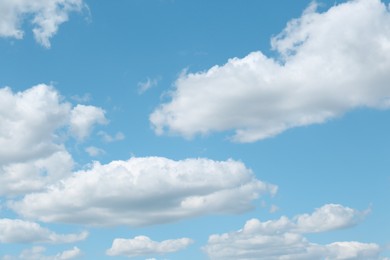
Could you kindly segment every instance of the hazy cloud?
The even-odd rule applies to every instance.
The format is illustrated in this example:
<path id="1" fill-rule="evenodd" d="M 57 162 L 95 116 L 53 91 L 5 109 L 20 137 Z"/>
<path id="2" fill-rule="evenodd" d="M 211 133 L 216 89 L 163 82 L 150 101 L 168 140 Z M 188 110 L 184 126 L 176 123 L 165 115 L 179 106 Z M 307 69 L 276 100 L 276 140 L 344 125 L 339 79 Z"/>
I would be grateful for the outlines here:
<path id="1" fill-rule="evenodd" d="M 103 131 L 100 131 L 96 134 L 101 137 L 103 141 L 108 143 L 118 141 L 124 140 L 125 139 L 125 135 L 121 132 L 117 132 L 115 135 L 111 135 Z"/>
<path id="2" fill-rule="evenodd" d="M 141 94 L 142 94 L 151 88 L 157 86 L 159 80 L 158 78 L 152 79 L 148 78 L 145 82 L 139 82 L 138 85 L 138 93 Z"/>

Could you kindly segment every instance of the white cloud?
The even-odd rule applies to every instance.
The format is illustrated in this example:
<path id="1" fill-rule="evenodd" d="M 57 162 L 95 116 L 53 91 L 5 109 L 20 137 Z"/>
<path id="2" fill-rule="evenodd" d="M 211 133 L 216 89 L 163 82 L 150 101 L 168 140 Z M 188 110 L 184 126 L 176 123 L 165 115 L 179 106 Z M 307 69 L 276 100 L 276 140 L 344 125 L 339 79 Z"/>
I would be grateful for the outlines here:
<path id="1" fill-rule="evenodd" d="M 97 134 L 102 138 L 104 142 L 110 143 L 111 142 L 120 141 L 124 139 L 125 137 L 125 136 L 122 132 L 118 132 L 113 136 L 103 131 L 99 131 Z"/>
<path id="2" fill-rule="evenodd" d="M 96 124 L 107 124 L 108 122 L 105 116 L 105 111 L 102 109 L 94 106 L 80 105 L 80 104 L 75 107 L 71 110 L 70 125 L 70 129 L 73 135 L 80 140 L 85 139 L 89 135 L 92 130 L 92 127 Z"/>
<path id="3" fill-rule="evenodd" d="M 41 84 L 33 87 L 22 92 L 13 93 L 10 88 L 4 88 L 0 89 L 0 163 L 7 163 L 22 162 L 46 156 L 54 152 L 63 150 L 63 147 L 57 142 L 58 136 L 54 131 L 64 126 L 67 122 L 67 118 L 71 108 L 70 104 L 62 102 L 58 92 L 49 86 Z"/>
<path id="4" fill-rule="evenodd" d="M 85 151 L 90 155 L 88 156 L 94 157 L 104 154 L 105 152 L 104 150 L 93 146 L 90 146 L 85 149 Z"/>
<path id="5" fill-rule="evenodd" d="M 157 86 L 159 79 L 155 78 L 156 79 L 152 79 L 148 78 L 145 82 L 139 82 L 138 85 L 138 93 L 141 94 L 142 94 L 151 88 Z"/>
<path id="6" fill-rule="evenodd" d="M 34 36 L 37 42 L 47 48 L 50 48 L 50 38 L 56 34 L 60 25 L 68 20 L 69 13 L 76 11 L 81 11 L 83 4 L 83 0 L 33 0 L 35 1 L 27 0 L 4 0 L 0 2 L 0 37 L 10 37 L 18 39 L 23 38 L 24 33 L 22 28 L 21 28 L 26 18 L 31 18 L 30 22 L 32 23 Z"/>
<path id="7" fill-rule="evenodd" d="M 73 166 L 73 161 L 70 154 L 64 150 L 63 151 L 59 151 L 42 158 L 38 158 L 34 160 L 30 160 L 25 162 L 12 163 L 8 164 L 0 164 L 0 183 L 2 183 L 0 190 L 0 195 L 16 195 L 41 190 L 47 185 L 55 182 L 71 174 Z"/>
<path id="8" fill-rule="evenodd" d="M 296 220 L 297 229 L 301 233 L 307 233 L 322 232 L 330 230 L 348 227 L 356 224 L 360 222 L 365 216 L 368 212 L 359 212 L 353 209 L 334 204 L 328 204 L 316 210 L 311 215 L 307 214 L 303 214 L 296 217 L 295 222 Z"/>
<path id="9" fill-rule="evenodd" d="M 305 238 L 303 234 L 329 231 L 348 227 L 356 224 L 365 214 L 365 212 L 360 212 L 353 209 L 333 204 L 328 204 L 318 209 L 310 215 L 306 214 L 300 215 L 291 220 L 286 217 L 281 217 L 280 219 L 263 222 L 257 219 L 248 220 L 242 229 L 234 232 L 217 235 L 211 235 L 207 244 L 204 249 L 211 259 L 257 259 L 272 260 L 283 259 L 287 260 L 316 259 L 360 259 L 368 260 L 379 259 L 379 254 L 382 250 L 377 244 L 369 243 L 362 243 L 353 241 L 343 242 L 337 242 L 325 245 L 321 245 L 312 243 Z"/>
<path id="10" fill-rule="evenodd" d="M 58 184 L 49 187 L 47 191 L 26 195 L 22 200 L 9 202 L 8 206 L 25 217 L 50 222 L 80 223 L 90 225 L 125 225 L 138 226 L 169 222 L 201 215 L 241 213 L 252 208 L 251 202 L 264 193 L 275 194 L 277 187 L 257 180 L 251 170 L 247 169 L 241 162 L 231 160 L 225 161 L 214 161 L 206 159 L 190 159 L 179 161 L 175 161 L 160 157 L 146 157 L 144 158 L 132 158 L 127 161 L 114 161 L 105 165 L 95 162 L 89 170 L 76 172 L 73 176 L 63 180 Z"/>
<path id="11" fill-rule="evenodd" d="M 72 127 L 79 136 L 84 137 L 90 130 L 93 122 L 100 123 L 102 109 L 90 106 L 86 108 L 77 106 L 72 109 L 72 105 L 64 100 L 52 86 L 41 84 L 14 94 L 10 88 L 0 88 L 0 184 L 0 195 L 15 195 L 40 190 L 45 186 L 69 175 L 73 167 L 73 159 L 65 147 L 66 135 L 66 129 Z M 78 124 L 76 118 L 87 118 L 87 122 Z M 85 111 L 95 112 L 97 118 L 93 119 L 93 113 L 86 113 Z"/>
<path id="12" fill-rule="evenodd" d="M 81 250 L 79 248 L 75 247 L 72 249 L 64 251 L 61 253 L 57 254 L 56 258 L 55 259 L 61 260 L 72 259 L 77 257 L 81 255 Z"/>
<path id="13" fill-rule="evenodd" d="M 190 137 L 196 134 L 205 134 L 216 131 L 235 130 L 235 134 L 232 139 L 239 142 L 251 142 L 276 135 L 290 128 L 320 123 L 339 116 L 358 107 L 389 108 L 390 88 L 388 84 L 390 80 L 390 20 L 390 13 L 386 6 L 378 0 L 353 0 L 333 7 L 323 13 L 316 12 L 315 5 L 311 5 L 300 18 L 290 21 L 282 33 L 272 39 L 272 46 L 280 56 L 280 60 L 264 56 L 261 52 L 253 52 L 243 58 L 232 58 L 224 66 L 215 66 L 204 72 L 184 74 L 177 79 L 170 101 L 158 107 L 149 117 L 157 134 L 168 132 Z"/>
<path id="14" fill-rule="evenodd" d="M 184 238 L 168 240 L 163 241 L 159 242 L 153 241 L 147 236 L 138 236 L 132 239 L 121 239 L 119 238 L 114 240 L 111 248 L 106 251 L 106 254 L 112 256 L 123 256 L 132 257 L 163 254 L 172 253 L 183 249 L 189 246 L 193 241 L 188 238 Z"/>
<path id="15" fill-rule="evenodd" d="M 58 234 L 48 229 L 43 227 L 36 223 L 22 220 L 14 219 L 0 219 L 0 243 L 72 243 L 78 241 L 85 240 L 89 234 L 87 232 L 83 232 L 78 234 Z"/>
<path id="16" fill-rule="evenodd" d="M 48 256 L 44 255 L 46 248 L 40 246 L 36 246 L 29 249 L 23 250 L 18 257 L 9 256 L 5 256 L 1 259 L 6 260 L 62 260 L 73 259 L 81 255 L 81 251 L 79 248 L 75 247 L 72 249 L 61 252 L 54 256 Z"/>

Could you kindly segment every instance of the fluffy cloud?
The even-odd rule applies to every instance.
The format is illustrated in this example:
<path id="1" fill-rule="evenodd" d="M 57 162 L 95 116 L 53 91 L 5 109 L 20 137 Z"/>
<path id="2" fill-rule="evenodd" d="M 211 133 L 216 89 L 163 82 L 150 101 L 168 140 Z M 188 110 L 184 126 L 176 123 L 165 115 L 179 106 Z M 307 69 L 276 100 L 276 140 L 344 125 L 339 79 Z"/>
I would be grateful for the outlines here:
<path id="1" fill-rule="evenodd" d="M 48 49 L 50 46 L 50 38 L 54 36 L 57 33 L 59 25 L 67 21 L 69 13 L 75 11 L 80 11 L 83 6 L 83 0 L 53 0 L 49 1 L 45 0 L 20 0 L 16 1 L 12 0 L 7 0 L 3 1 L 0 1 L 0 37 L 10 37 L 18 39 L 23 38 L 24 33 L 21 27 L 26 17 L 31 17 L 31 22 L 33 25 L 33 31 L 36 41 Z"/>
<path id="2" fill-rule="evenodd" d="M 365 214 L 365 212 L 360 212 L 353 209 L 333 204 L 328 204 L 318 209 L 311 215 L 306 214 L 297 216 L 292 220 L 285 217 L 275 220 L 263 222 L 257 219 L 248 220 L 242 230 L 220 235 L 211 235 L 207 245 L 204 249 L 211 259 L 265 259 L 263 260 L 290 259 L 363 259 L 378 259 L 381 249 L 377 244 L 367 243 L 362 243 L 353 241 L 347 242 L 337 242 L 325 245 L 321 245 L 309 242 L 302 234 L 329 231 L 348 227 L 356 224 Z"/>
<path id="3" fill-rule="evenodd" d="M 90 106 L 78 106 L 74 107 L 69 103 L 65 102 L 55 89 L 47 85 L 41 84 L 20 92 L 15 93 L 9 88 L 0 88 L 0 180 L 1 184 L 0 195 L 11 195 L 40 190 L 46 185 L 54 182 L 70 174 L 73 167 L 73 159 L 64 146 L 64 142 L 66 135 L 66 129 L 70 128 L 79 137 L 85 137 L 95 123 L 104 122 L 104 114 L 102 109 Z M 77 118 L 83 118 L 86 122 L 79 124 Z"/>
<path id="4" fill-rule="evenodd" d="M 54 256 L 45 256 L 44 253 L 46 250 L 46 248 L 39 246 L 37 246 L 30 249 L 23 250 L 18 257 L 6 256 L 5 256 L 1 259 L 6 260 L 62 260 L 73 259 L 81 255 L 81 251 L 79 248 L 75 247 L 72 249 L 61 252 Z"/>
<path id="5" fill-rule="evenodd" d="M 54 131 L 65 125 L 71 108 L 70 104 L 62 102 L 60 96 L 52 87 L 41 84 L 33 87 L 22 92 L 15 93 L 9 88 L 0 88 L 0 163 L 5 163 L 22 162 L 43 157 L 56 151 L 64 149 L 55 141 L 58 137 Z"/>
<path id="6" fill-rule="evenodd" d="M 70 234 L 64 235 L 55 233 L 46 228 L 41 227 L 39 224 L 32 222 L 15 219 L 0 219 L 0 243 L 71 243 L 82 240 L 87 239 L 88 233 L 84 232 L 77 234 Z"/>
<path id="7" fill-rule="evenodd" d="M 2 183 L 0 190 L 0 195 L 14 195 L 26 193 L 43 189 L 47 185 L 55 182 L 67 176 L 71 173 L 73 166 L 73 161 L 70 154 L 66 150 L 61 150 L 47 156 L 24 162 L 5 164 L 0 164 L 0 183 Z"/>
<path id="8" fill-rule="evenodd" d="M 243 58 L 232 58 L 224 66 L 215 66 L 204 72 L 184 74 L 178 78 L 170 101 L 159 106 L 150 116 L 150 120 L 158 134 L 169 132 L 189 137 L 199 133 L 204 134 L 215 131 L 236 130 L 232 140 L 240 142 L 251 142 L 276 135 L 290 128 L 325 122 L 357 107 L 389 108 L 390 54 L 390 13 L 386 6 L 378 0 L 353 0 L 333 7 L 322 13 L 317 12 L 315 4 L 311 5 L 300 18 L 290 21 L 282 32 L 271 40 L 272 45 L 279 57 L 275 58 L 267 57 L 260 52 L 254 52 Z"/>
<path id="9" fill-rule="evenodd" d="M 107 124 L 107 120 L 105 116 L 105 112 L 103 109 L 93 106 L 82 105 L 78 105 L 72 109 L 70 120 L 70 129 L 73 135 L 77 138 L 81 140 L 85 138 L 91 133 L 92 127 L 96 124 Z"/>
<path id="10" fill-rule="evenodd" d="M 127 161 L 114 161 L 105 165 L 95 162 L 89 170 L 79 172 L 55 185 L 49 187 L 47 191 L 27 195 L 20 201 L 9 202 L 8 206 L 25 217 L 36 219 L 46 222 L 82 223 L 92 225 L 125 225 L 138 226 L 169 222 L 206 214 L 237 213 L 247 211 L 253 207 L 251 202 L 264 193 L 275 194 L 277 187 L 260 181 L 255 178 L 251 170 L 247 169 L 241 162 L 231 160 L 225 161 L 214 161 L 206 159 L 190 159 L 179 161 L 175 161 L 159 157 L 147 157 L 143 158 L 132 158 Z"/>
<path id="11" fill-rule="evenodd" d="M 188 238 L 183 238 L 170 240 L 166 240 L 161 242 L 152 241 L 149 237 L 143 236 L 138 236 L 132 239 L 116 239 L 114 240 L 111 248 L 106 251 L 107 255 L 114 256 L 122 256 L 133 257 L 150 255 L 154 255 L 170 253 L 178 251 L 183 249 L 190 245 L 193 241 Z"/>

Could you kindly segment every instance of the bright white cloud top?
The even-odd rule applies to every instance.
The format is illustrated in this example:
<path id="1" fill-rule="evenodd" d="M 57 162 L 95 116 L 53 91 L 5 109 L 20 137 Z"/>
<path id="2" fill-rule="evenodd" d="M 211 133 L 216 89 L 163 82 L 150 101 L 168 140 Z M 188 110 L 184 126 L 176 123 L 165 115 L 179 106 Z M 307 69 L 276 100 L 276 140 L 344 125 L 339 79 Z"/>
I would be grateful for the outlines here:
<path id="1" fill-rule="evenodd" d="M 83 4 L 83 0 L 54 0 L 50 1 L 44 0 L 36 0 L 32 1 L 28 0 L 20 0 L 16 1 L 10 0 L 2 0 L 0 3 L 0 37 L 10 37 L 22 40 L 24 33 L 22 26 L 25 21 L 26 17 L 31 17 L 31 22 L 33 25 L 33 31 L 36 41 L 48 49 L 51 45 L 50 42 L 50 38 L 56 34 L 60 25 L 68 20 L 69 13 L 76 11 L 81 11 Z"/>
<path id="2" fill-rule="evenodd" d="M 159 242 L 151 240 L 148 236 L 138 236 L 132 239 L 124 239 L 118 238 L 114 240 L 111 248 L 106 251 L 107 255 L 114 256 L 121 256 L 119 255 L 130 257 L 143 256 L 154 255 L 158 255 L 170 253 L 178 251 L 184 249 L 194 242 L 188 238 L 184 238 L 167 240 Z"/>
<path id="3" fill-rule="evenodd" d="M 114 161 L 105 165 L 95 162 L 89 170 L 77 172 L 72 176 L 55 185 L 50 186 L 47 191 L 27 194 L 21 201 L 10 202 L 9 206 L 23 216 L 45 222 L 54 222 L 77 223 L 102 226 L 121 225 L 140 226 L 170 222 L 202 215 L 228 213 L 241 213 L 253 208 L 252 201 L 258 198 L 263 194 L 275 194 L 277 190 L 276 186 L 259 181 L 254 176 L 251 170 L 247 169 L 241 162 L 231 160 L 225 161 L 214 161 L 206 159 L 190 159 L 179 161 L 175 161 L 160 157 L 153 157 L 137 158 L 133 157 L 127 161 Z"/>
<path id="4" fill-rule="evenodd" d="M 299 19 L 291 20 L 281 34 L 272 38 L 272 45 L 277 54 L 277 58 L 267 57 L 260 52 L 253 52 L 243 58 L 232 58 L 224 66 L 215 66 L 204 72 L 184 74 L 177 79 L 170 101 L 158 107 L 149 117 L 158 135 L 167 132 L 182 135 L 186 137 L 218 131 L 235 130 L 233 140 L 239 142 L 252 142 L 274 136 L 290 128 L 320 123 L 342 115 L 349 111 L 360 107 L 385 108 L 389 107 L 390 88 L 387 84 L 390 80 L 390 13 L 387 7 L 378 0 L 358 0 L 337 5 L 322 13 L 316 12 L 316 4 L 312 4 Z"/>
<path id="5" fill-rule="evenodd" d="M 210 259 L 260 259 L 268 260 L 287 259 L 285 260 L 300 259 L 377 259 L 381 250 L 379 245 L 371 243 L 362 243 L 354 241 L 344 242 L 336 242 L 325 245 L 321 245 L 309 242 L 303 235 L 310 233 L 324 232 L 348 227 L 357 224 L 357 220 L 362 218 L 365 213 L 357 211 L 353 209 L 333 204 L 328 204 L 318 209 L 310 215 L 306 214 L 296 216 L 292 221 L 286 217 L 281 217 L 280 219 L 263 222 L 257 219 L 252 219 L 246 222 L 245 226 L 241 230 L 220 235 L 216 234 L 210 236 L 207 246 L 204 247 L 205 252 L 209 255 Z"/>

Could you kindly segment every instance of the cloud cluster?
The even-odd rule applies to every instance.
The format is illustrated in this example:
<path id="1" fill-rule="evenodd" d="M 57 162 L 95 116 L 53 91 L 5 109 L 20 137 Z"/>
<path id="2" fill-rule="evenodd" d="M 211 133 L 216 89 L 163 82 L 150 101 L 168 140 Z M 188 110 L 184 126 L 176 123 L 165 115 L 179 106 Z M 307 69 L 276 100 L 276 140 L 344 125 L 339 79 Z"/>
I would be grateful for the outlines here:
<path id="1" fill-rule="evenodd" d="M 336 242 L 325 245 L 321 245 L 312 243 L 305 238 L 303 234 L 329 231 L 348 227 L 356 224 L 363 218 L 366 213 L 357 211 L 353 209 L 334 204 L 329 204 L 317 209 L 314 213 L 300 215 L 291 220 L 286 217 L 281 217 L 280 219 L 263 222 L 257 219 L 252 219 L 246 222 L 245 226 L 241 230 L 229 233 L 211 235 L 204 250 L 211 259 L 258 259 L 271 260 L 284 259 L 289 260 L 308 259 L 378 259 L 381 249 L 377 244 L 369 243 L 362 243 L 353 241 L 345 242 Z"/>
<path id="2" fill-rule="evenodd" d="M 50 38 L 56 34 L 60 25 L 68 20 L 69 13 L 76 11 L 81 11 L 83 4 L 83 0 L 53 0 L 49 1 L 45 0 L 20 0 L 16 1 L 8 0 L 0 1 L 0 37 L 10 37 L 18 39 L 23 38 L 24 33 L 21 27 L 26 18 L 32 17 L 30 21 L 33 26 L 33 33 L 36 41 L 48 49 L 50 46 Z"/>
<path id="3" fill-rule="evenodd" d="M 275 194 L 278 187 L 257 180 L 251 170 L 247 169 L 241 162 L 231 160 L 223 161 L 214 161 L 206 159 L 191 159 L 176 161 L 160 157 L 152 157 L 138 158 L 134 157 L 126 161 L 114 161 L 105 165 L 95 162 L 88 170 L 76 172 L 73 176 L 62 180 L 58 184 L 50 186 L 46 191 L 28 194 L 20 201 L 9 202 L 8 206 L 18 213 L 25 217 L 46 222 L 80 223 L 90 225 L 123 225 L 138 226 L 169 222 L 201 215 L 227 213 L 241 213 L 252 208 L 252 201 L 256 199 L 262 194 Z"/>
<path id="4" fill-rule="evenodd" d="M 147 236 L 138 236 L 132 239 L 121 239 L 119 238 L 114 240 L 111 248 L 106 251 L 106 254 L 112 256 L 123 256 L 132 257 L 163 254 L 175 252 L 183 249 L 189 246 L 193 241 L 188 238 L 184 238 L 167 240 L 159 242 L 153 241 Z"/>
<path id="5" fill-rule="evenodd" d="M 267 57 L 260 52 L 253 52 L 243 58 L 232 58 L 224 66 L 215 66 L 204 72 L 183 74 L 177 80 L 170 101 L 159 106 L 150 116 L 150 120 L 157 134 L 168 132 L 190 137 L 196 134 L 205 134 L 216 131 L 235 130 L 233 140 L 239 142 L 252 142 L 276 135 L 290 128 L 321 123 L 359 107 L 382 108 L 389 108 L 390 88 L 388 84 L 390 80 L 390 25 L 390 14 L 388 8 L 379 0 L 354 0 L 337 5 L 322 13 L 316 12 L 316 5 L 312 4 L 300 17 L 289 22 L 284 30 L 272 39 L 272 46 L 278 56 L 277 58 Z"/>
<path id="6" fill-rule="evenodd" d="M 85 138 L 95 124 L 105 122 L 104 111 L 100 108 L 92 106 L 84 106 L 78 105 L 74 107 L 69 103 L 65 102 L 56 90 L 50 86 L 42 84 L 30 88 L 24 91 L 15 93 L 9 88 L 0 88 L 0 184 L 0 195 L 15 195 L 40 190 L 50 183 L 54 183 L 70 174 L 74 163 L 72 157 L 63 144 L 67 136 L 67 129 L 78 138 Z"/>
<path id="7" fill-rule="evenodd" d="M 55 233 L 46 228 L 41 227 L 39 224 L 32 222 L 22 220 L 14 219 L 0 219 L 0 243 L 71 243 L 87 239 L 88 233 L 84 232 L 77 234 L 70 234 L 64 235 Z"/>

